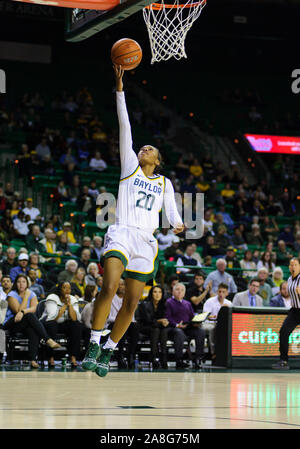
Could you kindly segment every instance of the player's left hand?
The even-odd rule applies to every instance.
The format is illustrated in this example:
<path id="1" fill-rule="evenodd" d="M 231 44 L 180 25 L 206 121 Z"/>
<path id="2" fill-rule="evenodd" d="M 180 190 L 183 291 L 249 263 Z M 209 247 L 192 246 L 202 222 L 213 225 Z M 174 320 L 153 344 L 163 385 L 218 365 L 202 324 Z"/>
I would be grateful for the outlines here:
<path id="1" fill-rule="evenodd" d="M 185 229 L 185 225 L 183 224 L 178 224 L 173 230 L 174 234 L 178 234 L 184 231 Z"/>

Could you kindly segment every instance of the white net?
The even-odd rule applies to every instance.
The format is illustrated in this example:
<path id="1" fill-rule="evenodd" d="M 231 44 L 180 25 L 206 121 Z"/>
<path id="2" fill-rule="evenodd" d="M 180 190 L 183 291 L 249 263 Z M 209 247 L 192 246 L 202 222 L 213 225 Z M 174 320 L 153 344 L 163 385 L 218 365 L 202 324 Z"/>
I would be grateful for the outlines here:
<path id="1" fill-rule="evenodd" d="M 143 15 L 148 31 L 152 55 L 151 64 L 174 57 L 176 60 L 187 57 L 185 50 L 185 41 L 187 33 L 197 19 L 200 15 L 203 8 L 206 4 L 206 0 L 195 2 L 190 0 L 185 3 L 179 3 L 179 0 L 175 0 L 173 4 L 166 4 L 161 0 L 161 2 L 151 4 L 143 9 Z"/>

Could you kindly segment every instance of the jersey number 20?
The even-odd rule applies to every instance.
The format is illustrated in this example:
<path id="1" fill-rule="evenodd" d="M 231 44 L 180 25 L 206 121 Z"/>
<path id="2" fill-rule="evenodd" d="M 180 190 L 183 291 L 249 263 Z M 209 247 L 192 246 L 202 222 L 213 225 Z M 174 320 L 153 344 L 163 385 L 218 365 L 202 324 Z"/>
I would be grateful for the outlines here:
<path id="1" fill-rule="evenodd" d="M 137 193 L 141 195 L 138 199 L 136 203 L 136 207 L 143 208 L 149 211 L 151 211 L 156 197 L 150 194 L 146 194 L 144 191 L 140 191 Z"/>

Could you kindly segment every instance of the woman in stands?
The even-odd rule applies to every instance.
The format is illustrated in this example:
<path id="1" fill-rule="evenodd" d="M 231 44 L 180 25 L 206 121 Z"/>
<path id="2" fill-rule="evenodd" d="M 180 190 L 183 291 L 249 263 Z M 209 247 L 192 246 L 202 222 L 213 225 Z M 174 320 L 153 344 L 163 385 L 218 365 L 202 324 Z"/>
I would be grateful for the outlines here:
<path id="1" fill-rule="evenodd" d="M 28 350 L 32 368 L 38 368 L 39 366 L 37 362 L 38 349 L 40 340 L 44 340 L 49 347 L 53 349 L 60 347 L 61 346 L 50 337 L 42 323 L 40 322 L 35 314 L 38 301 L 36 296 L 28 287 L 29 285 L 28 280 L 26 275 L 20 274 L 16 278 L 11 290 L 7 296 L 8 308 L 3 325 L 3 329 L 15 333 L 25 333 L 28 337 Z"/>
<path id="2" fill-rule="evenodd" d="M 58 333 L 66 334 L 68 341 L 68 347 L 71 358 L 71 364 L 72 368 L 77 368 L 77 360 L 80 356 L 80 343 L 82 331 L 82 325 L 80 321 L 81 318 L 79 308 L 78 299 L 74 296 L 71 295 L 71 286 L 69 282 L 64 282 L 58 285 L 56 293 L 52 293 L 47 296 L 44 311 L 42 315 L 41 320 L 50 335 L 55 338 Z M 48 358 L 48 367 L 54 367 L 54 357 L 53 352 L 49 349 Z"/>
<path id="3" fill-rule="evenodd" d="M 173 187 L 170 180 L 161 175 L 157 174 L 162 161 L 161 155 L 158 149 L 150 145 L 143 146 L 137 156 L 132 147 L 132 141 L 131 128 L 127 111 L 123 87 L 123 78 L 124 72 L 120 66 L 115 66 L 117 109 L 119 121 L 121 172 L 116 213 L 116 224 L 110 226 L 105 237 L 104 252 L 105 261 L 104 266 L 103 286 L 95 301 L 90 342 L 82 367 L 85 369 L 95 371 L 101 378 L 108 373 L 110 359 L 114 349 L 130 325 L 134 313 L 147 281 L 154 279 L 157 268 L 156 261 L 158 250 L 158 244 L 153 234 L 159 225 L 159 213 L 163 205 L 169 221 L 176 234 L 182 232 L 184 228 L 181 218 L 177 211 Z M 126 290 L 122 306 L 117 316 L 110 337 L 100 350 L 101 331 L 109 314 L 112 300 L 117 291 L 122 273 L 126 280 Z"/>
<path id="4" fill-rule="evenodd" d="M 272 255 L 269 251 L 265 251 L 261 256 L 261 258 L 259 262 L 258 260 L 257 267 L 258 270 L 263 267 L 267 268 L 270 274 L 273 273 L 274 269 L 275 269 L 275 265 L 272 261 Z"/>
<path id="5" fill-rule="evenodd" d="M 168 369 L 167 360 L 167 340 L 169 327 L 168 326 L 169 322 L 167 319 L 165 314 L 166 310 L 163 288 L 159 285 L 155 285 L 150 290 L 147 298 L 140 303 L 137 312 L 136 318 L 139 325 L 139 332 L 150 337 L 151 351 L 151 360 L 153 368 L 156 369 L 160 366 L 164 369 Z M 157 360 L 158 356 L 158 343 L 160 343 L 160 365 Z"/>

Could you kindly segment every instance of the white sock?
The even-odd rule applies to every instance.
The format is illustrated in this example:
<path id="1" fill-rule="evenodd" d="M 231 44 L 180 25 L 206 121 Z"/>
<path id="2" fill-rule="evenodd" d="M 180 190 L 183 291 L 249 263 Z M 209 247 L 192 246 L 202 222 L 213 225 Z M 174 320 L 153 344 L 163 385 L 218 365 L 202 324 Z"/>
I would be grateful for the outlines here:
<path id="1" fill-rule="evenodd" d="M 91 329 L 90 340 L 91 343 L 95 343 L 99 345 L 100 345 L 100 341 L 102 332 L 102 330 L 95 330 Z"/>
<path id="2" fill-rule="evenodd" d="M 116 347 L 118 343 L 116 343 L 109 337 L 106 343 L 104 344 L 103 349 L 115 349 L 115 347 Z"/>

